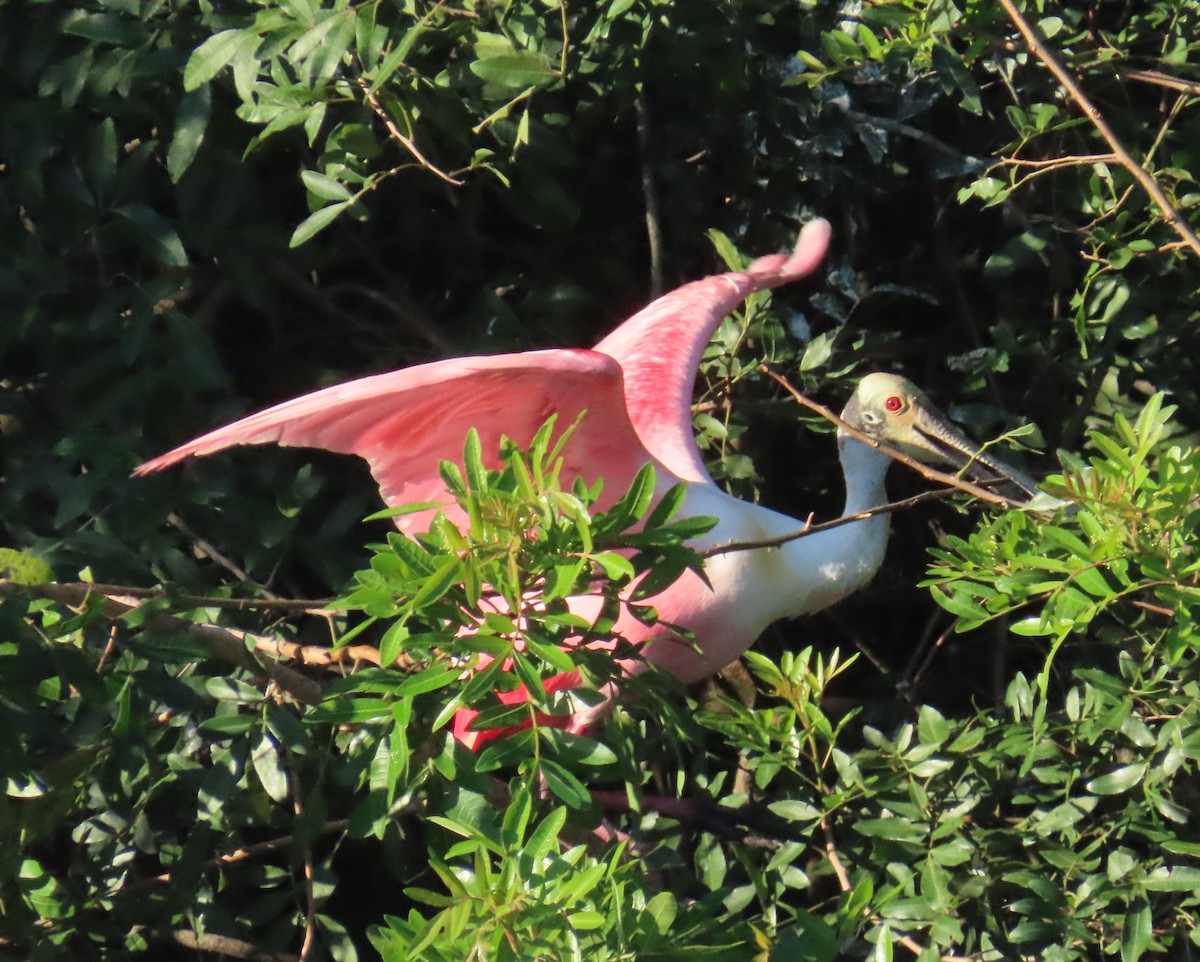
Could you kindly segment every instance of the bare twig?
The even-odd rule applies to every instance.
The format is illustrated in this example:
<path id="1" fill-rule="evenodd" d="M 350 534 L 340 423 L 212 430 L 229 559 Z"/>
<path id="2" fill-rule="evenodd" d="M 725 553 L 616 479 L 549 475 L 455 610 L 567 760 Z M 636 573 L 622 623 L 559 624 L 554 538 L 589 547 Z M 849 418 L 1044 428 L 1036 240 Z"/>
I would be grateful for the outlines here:
<path id="1" fill-rule="evenodd" d="M 367 329 L 382 342 L 388 341 L 388 332 L 379 330 L 379 325 L 370 324 L 359 314 L 338 304 L 335 295 L 344 291 L 352 291 L 382 307 L 406 327 L 408 331 L 439 350 L 449 353 L 455 347 L 450 340 L 443 336 L 432 319 L 393 279 L 388 279 L 393 292 L 390 297 L 363 285 L 347 283 L 320 288 L 289 264 L 279 260 L 269 259 L 264 262 L 264 268 L 291 293 L 320 310 L 348 330 Z M 352 238 L 352 243 L 361 248 L 358 238 Z"/>
<path id="2" fill-rule="evenodd" d="M 300 962 L 308 962 L 316 943 L 316 901 L 314 883 L 314 866 L 311 839 L 305 838 L 300 841 L 305 901 L 304 934 L 300 956 Z M 294 814 L 298 824 L 304 815 L 304 806 L 303 793 L 299 779 L 293 769 L 289 773 L 289 783 L 292 793 Z M 289 760 L 292 760 L 289 750 Z"/>
<path id="3" fill-rule="evenodd" d="M 173 931 L 170 936 L 175 943 L 187 949 L 212 953 L 218 956 L 242 960 L 246 962 L 299 962 L 299 956 L 288 953 L 263 950 L 251 943 L 235 938 L 209 933 L 199 933 L 189 929 Z"/>
<path id="4" fill-rule="evenodd" d="M 848 524 L 866 520 L 875 516 L 886 515 L 910 508 L 927 501 L 943 500 L 953 494 L 953 489 L 944 488 L 922 493 L 899 501 L 891 502 L 859 512 L 816 524 L 807 522 L 803 528 L 780 536 L 752 541 L 738 541 L 715 546 L 700 552 L 700 556 L 705 559 L 722 554 L 741 551 L 780 547 L 784 544 Z"/>
<path id="5" fill-rule="evenodd" d="M 263 675 L 301 702 L 314 705 L 322 700 L 322 686 L 293 669 L 265 657 L 256 657 L 255 652 L 272 653 L 289 644 L 238 630 L 192 622 L 170 615 L 156 612 L 145 615 L 141 625 L 156 630 L 183 633 L 200 641 L 212 657 Z M 43 597 L 79 610 L 89 604 L 89 599 L 101 593 L 91 591 L 92 586 L 85 583 L 67 584 L 18 585 L 6 579 L 0 579 L 0 594 Z M 134 612 L 141 604 L 140 599 L 101 594 L 104 599 L 101 605 L 102 617 L 115 621 Z"/>
<path id="6" fill-rule="evenodd" d="M 177 594 L 160 587 L 146 588 L 87 582 L 73 583 L 85 587 L 93 593 L 109 596 L 135 598 L 142 601 L 167 599 L 175 609 L 211 607 L 243 611 L 250 610 L 285 610 L 300 613 L 322 615 L 329 614 L 325 609 L 331 599 L 290 599 L 275 597 L 267 599 L 253 598 L 222 598 L 203 595 Z"/>
<path id="7" fill-rule="evenodd" d="M 233 851 L 207 860 L 198 867 L 199 873 L 214 868 L 223 868 L 290 848 L 295 842 L 294 836 L 287 835 L 239 848 Z M 127 894 L 160 884 L 171 884 L 173 880 L 171 873 L 164 873 L 159 875 L 134 881 L 122 887 L 121 892 Z M 345 831 L 349 824 L 349 819 L 340 819 L 327 822 L 319 829 L 319 835 Z"/>
<path id="8" fill-rule="evenodd" d="M 1131 605 L 1164 617 L 1173 618 L 1176 616 L 1176 612 L 1167 607 L 1138 600 L 1131 601 Z"/>
<path id="9" fill-rule="evenodd" d="M 175 512 L 167 514 L 167 521 L 193 542 L 195 549 L 227 570 L 238 580 L 244 583 L 254 583 L 247 573 L 234 562 L 222 553 L 211 544 L 194 532 L 186 522 Z M 277 598 L 267 588 L 261 588 L 270 598 Z"/>
<path id="10" fill-rule="evenodd" d="M 205 596 L 171 595 L 158 588 L 151 589 L 83 582 L 46 584 L 34 586 L 21 586 L 0 579 L 0 594 L 31 594 L 73 607 L 83 607 L 88 597 L 100 595 L 121 606 L 120 610 L 106 611 L 106 616 L 119 618 L 151 599 L 166 598 L 179 608 L 224 607 L 237 609 L 258 608 L 289 608 L 305 614 L 329 616 L 321 601 L 276 599 L 272 601 L 249 599 L 216 599 Z M 196 623 L 166 615 L 151 615 L 143 623 L 149 627 L 198 634 L 192 630 L 226 632 L 238 638 L 243 649 L 249 644 L 256 651 L 273 658 L 283 659 L 314 667 L 367 663 L 382 667 L 378 648 L 368 645 L 351 645 L 335 648 L 318 645 L 303 645 L 282 639 L 263 636 L 244 631 Z M 402 653 L 389 666 L 406 672 L 419 664 L 416 660 Z M 171 618 L 170 624 L 151 623 L 151 618 Z M 213 656 L 229 661 L 219 651 Z"/>
<path id="11" fill-rule="evenodd" d="M 833 870 L 842 891 L 849 892 L 852 887 L 849 877 L 837 851 L 836 844 L 828 816 L 823 816 L 820 822 L 825 842 L 824 849 L 825 857 Z"/>
<path id="12" fill-rule="evenodd" d="M 663 291 L 662 240 L 659 201 L 653 175 L 650 153 L 650 123 L 646 98 L 643 90 L 638 90 L 635 96 L 635 105 L 640 163 L 641 182 L 645 207 L 645 217 L 650 260 L 650 295 L 652 299 L 659 297 Z"/>
<path id="13" fill-rule="evenodd" d="M 1200 256 L 1200 240 L 1179 212 L 1175 209 L 1154 177 L 1137 162 L 1116 136 L 1099 111 L 1083 92 L 1073 76 L 1059 63 L 1035 30 L 1018 9 L 1013 0 L 999 0 L 1002 6 L 1023 37 L 1029 49 L 1055 77 L 1107 143 L 1117 157 L 1119 163 L 1139 184 L 1158 208 L 1164 222 L 1174 230 L 1195 255 Z"/>
<path id="14" fill-rule="evenodd" d="M 433 319 L 410 297 L 398 294 L 393 284 L 393 293 L 389 295 L 363 284 L 355 282 L 346 282 L 329 286 L 326 290 L 331 297 L 343 292 L 352 293 L 379 306 L 415 334 L 433 346 L 449 354 L 455 350 L 455 343 L 443 334 Z"/>
<path id="15" fill-rule="evenodd" d="M 415 141 L 403 132 L 383 106 L 375 93 L 364 78 L 359 77 L 356 82 L 363 94 L 366 103 L 383 122 L 391 137 L 399 143 L 414 159 L 419 165 L 447 183 L 456 186 L 461 186 L 464 182 L 443 171 L 427 159 L 416 145 Z"/>
<path id="16" fill-rule="evenodd" d="M 1129 79 L 1193 95 L 1200 95 L 1200 83 L 1175 77 L 1159 71 L 1117 67 L 1116 69 L 1117 75 L 1123 79 Z"/>
<path id="17" fill-rule="evenodd" d="M 846 117 L 858 124 L 869 125 L 919 142 L 944 155 L 954 159 L 975 161 L 975 159 L 938 139 L 927 132 L 897 120 L 864 113 L 856 110 L 845 110 Z"/>
<path id="18" fill-rule="evenodd" d="M 1046 159 L 1034 160 L 1029 160 L 1017 158 L 1001 158 L 1001 163 L 1006 165 L 1036 168 L 1052 168 L 1090 165 L 1096 163 L 1112 163 L 1119 159 L 1115 153 L 1110 153 L 1083 155 L 1071 155 Z"/>
<path id="19" fill-rule="evenodd" d="M 923 651 L 919 649 L 915 651 L 910 662 L 909 685 L 911 695 L 915 699 L 927 672 L 932 665 L 935 657 L 954 631 L 955 624 L 952 623 L 937 636 L 932 645 Z"/>

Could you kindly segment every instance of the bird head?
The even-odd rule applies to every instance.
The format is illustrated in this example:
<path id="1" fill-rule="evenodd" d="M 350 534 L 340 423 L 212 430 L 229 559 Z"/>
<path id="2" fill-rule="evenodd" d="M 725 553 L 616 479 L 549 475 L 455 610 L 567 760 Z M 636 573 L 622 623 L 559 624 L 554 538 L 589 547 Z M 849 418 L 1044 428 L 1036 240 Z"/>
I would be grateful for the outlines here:
<path id="1" fill-rule="evenodd" d="M 872 373 L 863 378 L 841 414 L 843 420 L 869 437 L 894 448 L 920 462 L 959 472 L 968 480 L 988 487 L 1001 496 L 1018 504 L 1025 504 L 1038 494 L 1035 481 L 991 456 L 960 433 L 914 384 L 902 377 L 887 373 Z"/>

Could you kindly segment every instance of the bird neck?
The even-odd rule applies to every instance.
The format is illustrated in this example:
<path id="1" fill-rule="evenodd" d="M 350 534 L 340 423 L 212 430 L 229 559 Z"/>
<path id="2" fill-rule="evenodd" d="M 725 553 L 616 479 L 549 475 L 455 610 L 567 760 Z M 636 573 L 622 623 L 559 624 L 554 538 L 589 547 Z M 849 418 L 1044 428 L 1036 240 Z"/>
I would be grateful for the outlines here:
<path id="1" fill-rule="evenodd" d="M 758 585 L 757 603 L 742 610 L 754 609 L 760 629 L 775 619 L 816 611 L 833 603 L 865 585 L 883 562 L 890 520 L 887 515 L 878 515 L 845 524 L 786 543 L 778 549 L 750 553 L 750 557 L 734 564 L 745 565 L 746 579 Z M 839 437 L 839 454 L 845 477 L 846 497 L 843 515 L 852 515 L 886 503 L 884 480 L 891 459 L 865 444 L 848 437 Z M 771 517 L 764 525 L 769 533 L 782 534 L 796 531 L 797 521 L 768 511 Z M 753 506 L 756 513 L 766 510 Z"/>
<path id="2" fill-rule="evenodd" d="M 839 457 L 845 478 L 846 496 L 844 515 L 851 515 L 886 503 L 885 477 L 892 460 L 879 451 L 839 431 L 838 437 Z"/>
<path id="3" fill-rule="evenodd" d="M 888 515 L 876 515 L 869 518 L 844 524 L 784 547 L 784 557 L 795 583 L 808 586 L 802 605 L 792 603 L 784 614 L 794 614 L 818 610 L 859 589 L 871 579 L 881 564 L 885 553 L 889 524 Z M 847 436 L 839 436 L 839 456 L 845 477 L 846 497 L 843 516 L 853 515 L 887 502 L 884 480 L 891 460 L 871 447 Z"/>

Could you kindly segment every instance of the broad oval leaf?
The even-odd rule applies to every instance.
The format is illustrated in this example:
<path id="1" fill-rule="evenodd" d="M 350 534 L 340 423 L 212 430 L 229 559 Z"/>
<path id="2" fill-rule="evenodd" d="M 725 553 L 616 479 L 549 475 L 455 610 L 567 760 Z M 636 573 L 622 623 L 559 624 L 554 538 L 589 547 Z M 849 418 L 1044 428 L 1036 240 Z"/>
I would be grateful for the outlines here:
<path id="1" fill-rule="evenodd" d="M 183 80 L 185 91 L 192 91 L 210 80 L 233 59 L 247 34 L 238 29 L 229 29 L 216 34 L 200 45 L 191 55 L 184 70 Z"/>
<path id="2" fill-rule="evenodd" d="M 1147 764 L 1143 762 L 1119 767 L 1105 775 L 1097 777 L 1086 784 L 1086 789 L 1093 794 L 1100 795 L 1115 795 L 1127 791 L 1141 781 L 1147 771 Z"/>
<path id="3" fill-rule="evenodd" d="M 553 84 L 560 76 L 547 56 L 530 50 L 478 59 L 470 64 L 471 71 L 481 78 L 492 83 L 516 89 Z"/>

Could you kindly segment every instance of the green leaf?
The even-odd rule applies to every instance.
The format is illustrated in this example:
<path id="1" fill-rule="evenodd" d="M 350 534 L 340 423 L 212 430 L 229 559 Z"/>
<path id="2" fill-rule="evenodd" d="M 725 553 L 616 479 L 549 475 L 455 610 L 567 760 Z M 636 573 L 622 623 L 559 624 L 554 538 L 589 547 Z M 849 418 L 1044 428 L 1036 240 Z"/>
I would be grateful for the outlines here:
<path id="1" fill-rule="evenodd" d="M 244 733 L 258 726 L 261 720 L 256 716 L 249 714 L 230 714 L 217 716 L 204 720 L 200 725 L 200 730 L 209 734 L 230 736 Z"/>
<path id="2" fill-rule="evenodd" d="M 601 567 L 606 577 L 611 580 L 632 579 L 635 574 L 634 566 L 627 558 L 613 551 L 607 551 L 591 555 L 591 560 Z"/>
<path id="3" fill-rule="evenodd" d="M 164 264 L 175 267 L 186 267 L 189 262 L 181 240 L 171 223 L 151 208 L 138 204 L 131 204 L 116 209 L 115 213 L 134 226 L 136 236 L 149 254 Z"/>
<path id="4" fill-rule="evenodd" d="M 657 503 L 644 522 L 643 531 L 652 531 L 663 526 L 681 509 L 689 491 L 689 485 L 682 482 L 671 487 Z"/>
<path id="5" fill-rule="evenodd" d="M 486 469 L 483 464 L 482 445 L 478 431 L 473 427 L 468 430 L 464 444 L 463 462 L 464 472 L 470 493 L 478 495 L 485 492 L 488 488 Z"/>
<path id="6" fill-rule="evenodd" d="M 571 772 L 552 760 L 541 759 L 538 768 L 550 791 L 571 808 L 582 808 L 590 804 L 591 798 L 585 787 Z"/>
<path id="7" fill-rule="evenodd" d="M 335 26 L 316 50 L 312 60 L 312 69 L 318 83 L 327 83 L 334 75 L 355 38 L 356 28 L 356 20 L 353 8 L 348 8 L 339 12 L 335 17 Z"/>
<path id="8" fill-rule="evenodd" d="M 388 719 L 392 716 L 391 703 L 387 700 L 380 698 L 348 698 L 343 697 L 323 702 L 310 710 L 309 717 L 314 721 L 329 724 L 353 724 Z"/>
<path id="9" fill-rule="evenodd" d="M 812 822 L 821 818 L 822 814 L 821 810 L 810 803 L 798 800 L 782 800 L 768 804 L 769 810 L 780 817 L 790 821 Z"/>
<path id="10" fill-rule="evenodd" d="M 1200 892 L 1200 868 L 1188 866 L 1171 866 L 1173 867 L 1156 869 L 1144 881 L 1145 889 L 1152 891 L 1175 892 Z"/>
<path id="11" fill-rule="evenodd" d="M 1121 931 L 1121 962 L 1136 962 L 1141 958 L 1151 943 L 1153 922 L 1149 903 L 1144 899 L 1138 899 L 1126 911 Z"/>
<path id="12" fill-rule="evenodd" d="M 740 271 L 746 266 L 747 260 L 738 250 L 729 238 L 721 231 L 714 229 L 708 229 L 706 234 L 721 259 L 731 271 Z"/>
<path id="13" fill-rule="evenodd" d="M 1147 768 L 1146 762 L 1121 766 L 1102 776 L 1096 778 L 1088 782 L 1085 787 L 1090 793 L 1098 795 L 1112 795 L 1124 793 L 1139 783 L 1145 775 Z"/>
<path id="14" fill-rule="evenodd" d="M 88 163 L 92 186 L 98 202 L 103 203 L 112 197 L 118 166 L 118 151 L 116 127 L 112 117 L 107 117 L 97 128 L 88 157 Z"/>
<path id="15" fill-rule="evenodd" d="M 303 244 L 332 223 L 352 201 L 343 201 L 326 206 L 316 211 L 297 226 L 289 241 L 289 247 L 295 248 Z"/>
<path id="16" fill-rule="evenodd" d="M 822 333 L 813 338 L 807 346 L 799 366 L 801 371 L 809 371 L 826 365 L 832 355 L 833 337 L 830 333 Z"/>
<path id="17" fill-rule="evenodd" d="M 53 571 L 50 566 L 30 553 L 10 548 L 0 548 L 0 576 L 18 585 L 31 585 L 42 584 L 53 580 Z"/>
<path id="18" fill-rule="evenodd" d="M 531 51 L 520 51 L 512 53 L 480 59 L 470 63 L 470 71 L 488 82 L 515 89 L 522 89 L 534 86 L 544 86 L 557 82 L 560 78 L 557 70 L 548 57 L 540 53 Z"/>
<path id="19" fill-rule="evenodd" d="M 279 747 L 269 733 L 264 731 L 256 746 L 251 750 L 251 759 L 255 772 L 268 796 L 276 802 L 282 802 L 288 797 L 289 791 L 288 776 L 281 759 Z"/>
<path id="20" fill-rule="evenodd" d="M 231 29 L 222 31 L 211 37 L 198 47 L 189 58 L 184 70 L 183 79 L 185 91 L 192 91 L 209 81 L 232 60 L 248 35 L 240 29 Z"/>
<path id="21" fill-rule="evenodd" d="M 210 115 L 211 105 L 211 88 L 206 85 L 187 93 L 182 97 L 177 111 L 173 137 L 168 152 L 168 172 L 172 182 L 178 183 L 191 165 L 203 142 Z"/>
<path id="22" fill-rule="evenodd" d="M 330 201 L 349 201 L 353 199 L 353 195 L 345 185 L 331 177 L 313 170 L 306 170 L 301 172 L 301 179 L 311 194 L 323 200 Z"/>

